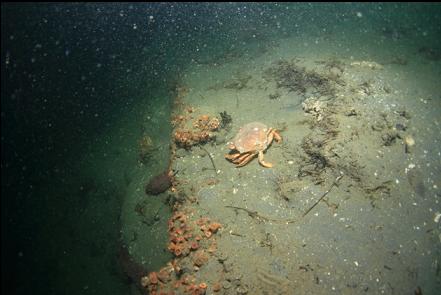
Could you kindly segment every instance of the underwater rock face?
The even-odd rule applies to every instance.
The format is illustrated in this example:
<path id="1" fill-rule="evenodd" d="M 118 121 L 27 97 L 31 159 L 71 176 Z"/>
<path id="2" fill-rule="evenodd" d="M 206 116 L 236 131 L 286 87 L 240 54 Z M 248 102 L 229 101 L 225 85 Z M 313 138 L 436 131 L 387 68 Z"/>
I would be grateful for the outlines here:
<path id="1" fill-rule="evenodd" d="M 168 170 L 167 170 L 162 173 L 153 177 L 149 182 L 146 187 L 145 192 L 148 194 L 153 195 L 157 195 L 165 191 L 171 187 L 172 185 L 172 178 Z"/>
<path id="2" fill-rule="evenodd" d="M 126 246 L 121 244 L 119 248 L 117 256 L 117 260 L 121 269 L 124 274 L 129 280 L 131 283 L 135 284 L 138 289 L 143 293 L 144 290 L 140 283 L 141 277 L 148 273 L 147 269 L 146 269 L 140 264 L 136 262 L 130 254 Z"/>

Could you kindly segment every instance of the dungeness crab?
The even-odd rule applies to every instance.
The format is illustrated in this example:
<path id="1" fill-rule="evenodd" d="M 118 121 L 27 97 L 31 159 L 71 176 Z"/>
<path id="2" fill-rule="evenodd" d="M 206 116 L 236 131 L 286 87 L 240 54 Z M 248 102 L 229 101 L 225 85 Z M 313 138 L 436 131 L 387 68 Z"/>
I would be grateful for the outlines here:
<path id="1" fill-rule="evenodd" d="M 241 127 L 238 133 L 228 147 L 232 150 L 224 157 L 233 163 L 238 167 L 242 167 L 248 163 L 257 155 L 260 164 L 265 167 L 270 168 L 273 164 L 265 162 L 263 153 L 270 145 L 274 139 L 279 143 L 282 139 L 280 135 L 274 128 L 268 128 L 265 124 L 258 122 L 252 122 Z"/>

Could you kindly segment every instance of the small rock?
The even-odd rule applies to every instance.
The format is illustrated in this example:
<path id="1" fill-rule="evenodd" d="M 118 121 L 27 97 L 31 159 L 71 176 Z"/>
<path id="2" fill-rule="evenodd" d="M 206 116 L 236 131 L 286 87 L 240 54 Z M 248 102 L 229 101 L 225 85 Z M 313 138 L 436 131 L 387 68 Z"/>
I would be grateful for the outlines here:
<path id="1" fill-rule="evenodd" d="M 380 122 L 375 122 L 375 123 L 371 125 L 372 130 L 377 131 L 382 131 L 386 126 L 385 127 L 384 123 Z"/>
<path id="2" fill-rule="evenodd" d="M 217 145 L 224 144 L 226 142 L 226 138 L 224 134 L 219 134 L 216 136 L 216 140 L 215 141 Z"/>
<path id="3" fill-rule="evenodd" d="M 235 279 L 231 282 L 232 284 L 233 285 L 239 287 L 241 286 L 241 280 L 239 279 Z"/>
<path id="4" fill-rule="evenodd" d="M 199 149 L 199 151 L 197 153 L 198 156 L 202 158 L 204 158 L 207 154 L 203 149 Z"/>
<path id="5" fill-rule="evenodd" d="M 233 269 L 233 263 L 231 262 L 224 262 L 223 265 L 224 271 L 227 272 L 231 272 Z"/>
<path id="6" fill-rule="evenodd" d="M 230 282 L 226 280 L 222 282 L 222 285 L 224 289 L 230 289 L 232 286 Z"/>
<path id="7" fill-rule="evenodd" d="M 352 108 L 348 110 L 345 112 L 346 117 L 347 116 L 356 116 L 358 115 L 356 110 L 354 109 L 356 108 Z"/>
<path id="8" fill-rule="evenodd" d="M 408 128 L 407 127 L 406 125 L 401 123 L 397 123 L 395 126 L 396 129 L 400 131 L 404 131 Z"/>
<path id="9" fill-rule="evenodd" d="M 401 116 L 404 117 L 404 118 L 409 120 L 411 117 L 410 113 L 404 109 L 400 109 L 395 112 L 397 113 Z"/>
<path id="10" fill-rule="evenodd" d="M 397 132 L 389 131 L 383 134 L 382 134 L 381 138 L 384 146 L 390 146 L 395 143 L 396 139 L 400 137 L 398 133 Z"/>
<path id="11" fill-rule="evenodd" d="M 435 213 L 434 222 L 437 223 L 439 222 L 441 217 L 441 213 L 440 212 L 437 212 Z"/>
<path id="12" fill-rule="evenodd" d="M 188 151 L 184 149 L 180 148 L 176 150 L 176 154 L 175 154 L 177 158 L 181 158 L 185 157 L 189 155 L 189 151 Z"/>
<path id="13" fill-rule="evenodd" d="M 203 250 L 199 250 L 195 252 L 193 256 L 193 264 L 198 267 L 200 267 L 208 262 L 209 258 L 208 254 Z"/>
<path id="14" fill-rule="evenodd" d="M 216 252 L 216 256 L 218 260 L 220 263 L 224 263 L 228 258 L 228 254 L 224 252 L 220 251 L 218 252 Z"/>
<path id="15" fill-rule="evenodd" d="M 248 288 L 245 286 L 242 285 L 236 288 L 237 295 L 238 294 L 247 294 L 248 292 Z"/>

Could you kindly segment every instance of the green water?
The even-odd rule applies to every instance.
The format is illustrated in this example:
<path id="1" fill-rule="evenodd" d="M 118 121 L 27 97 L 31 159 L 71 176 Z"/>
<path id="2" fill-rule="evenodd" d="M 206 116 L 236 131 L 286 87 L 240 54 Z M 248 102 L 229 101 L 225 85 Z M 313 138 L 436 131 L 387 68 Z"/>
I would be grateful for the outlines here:
<path id="1" fill-rule="evenodd" d="M 421 96 L 440 101 L 440 96 L 436 81 L 440 81 L 441 37 L 441 6 L 437 4 L 320 4 L 300 3 L 246 4 L 242 3 L 144 4 L 2 4 L 1 86 L 2 176 L 2 290 L 9 294 L 128 294 L 136 292 L 120 264 L 120 248 L 134 240 L 139 239 L 131 253 L 136 261 L 150 271 L 158 269 L 172 258 L 165 248 L 167 240 L 166 223 L 170 213 L 166 197 L 151 198 L 145 195 L 143 186 L 150 177 L 166 169 L 169 162 L 170 116 L 177 88 L 187 79 L 198 92 L 236 74 L 214 71 L 232 62 L 237 62 L 236 69 L 245 68 L 240 62 L 246 60 L 248 66 L 263 63 L 277 45 L 288 40 L 298 51 L 297 57 L 308 59 L 308 54 L 337 55 L 356 60 L 388 60 L 391 56 L 406 57 L 414 67 L 408 73 L 415 73 L 419 68 L 417 60 L 431 69 L 428 76 L 410 89 L 417 101 Z M 138 228 L 133 218 L 137 213 L 125 208 L 140 200 L 147 202 L 147 208 L 160 215 L 151 223 L 157 227 Z M 151 138 L 155 147 L 152 159 L 141 162 L 139 142 L 146 134 Z M 435 294 L 440 282 L 439 265 L 428 281 L 421 279 L 423 294 Z M 434 107 L 417 125 L 420 129 L 430 128 L 439 111 Z M 209 98 L 206 104 L 213 108 L 223 102 L 224 97 Z M 434 162 L 428 173 L 439 177 L 439 156 Z M 439 126 L 435 125 L 433 150 L 439 149 Z M 429 250 L 439 254 L 441 242 L 435 239 Z M 439 189 L 433 192 L 434 210 L 439 209 Z M 282 116 L 290 116 L 289 110 L 296 110 L 296 104 L 286 104 Z M 440 264 L 439 258 L 422 263 L 422 268 Z M 204 106 L 195 92 L 188 100 Z M 201 74 L 198 70 L 208 65 L 214 67 Z M 278 58 L 290 59 L 297 56 L 286 54 Z M 235 120 L 241 122 L 241 115 L 236 114 Z M 251 112 L 242 115 L 248 120 Z M 268 63 L 277 59 L 272 56 Z"/>

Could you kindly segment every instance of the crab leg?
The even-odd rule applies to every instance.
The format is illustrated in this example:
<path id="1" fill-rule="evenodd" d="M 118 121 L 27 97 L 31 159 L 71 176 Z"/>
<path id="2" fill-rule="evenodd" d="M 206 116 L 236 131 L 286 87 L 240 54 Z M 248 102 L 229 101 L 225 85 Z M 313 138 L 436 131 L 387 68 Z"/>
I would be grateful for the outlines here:
<path id="1" fill-rule="evenodd" d="M 280 135 L 277 131 L 278 130 L 274 130 L 273 134 L 274 136 L 274 140 L 275 138 L 276 142 L 280 143 L 282 141 L 282 137 Z"/>
<path id="2" fill-rule="evenodd" d="M 241 153 L 235 153 L 231 154 L 227 154 L 226 153 L 225 158 L 232 161 L 236 159 L 241 156 Z"/>
<path id="3" fill-rule="evenodd" d="M 246 156 L 237 166 L 236 164 L 236 168 L 239 167 L 241 167 L 245 165 L 253 159 L 256 155 L 256 153 L 251 153 L 247 154 L 247 158 Z"/>
<path id="4" fill-rule="evenodd" d="M 239 157 L 232 161 L 234 162 L 232 163 L 239 164 L 247 158 L 248 158 L 248 157 L 250 154 L 250 152 L 245 152 L 247 153 L 242 153 L 240 157 Z"/>
<path id="5" fill-rule="evenodd" d="M 263 151 L 260 151 L 258 155 L 258 160 L 261 165 L 267 168 L 271 168 L 273 165 L 270 163 L 265 162 L 264 159 Z"/>
<path id="6" fill-rule="evenodd" d="M 278 143 L 282 141 L 282 139 L 280 135 L 277 131 L 276 129 L 270 128 L 269 129 L 267 135 L 268 139 L 267 140 L 269 146 L 273 140 L 274 138 Z"/>

